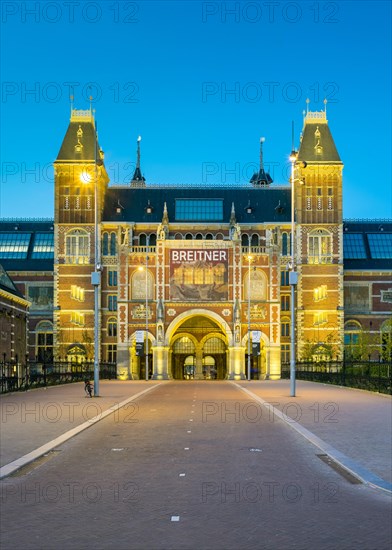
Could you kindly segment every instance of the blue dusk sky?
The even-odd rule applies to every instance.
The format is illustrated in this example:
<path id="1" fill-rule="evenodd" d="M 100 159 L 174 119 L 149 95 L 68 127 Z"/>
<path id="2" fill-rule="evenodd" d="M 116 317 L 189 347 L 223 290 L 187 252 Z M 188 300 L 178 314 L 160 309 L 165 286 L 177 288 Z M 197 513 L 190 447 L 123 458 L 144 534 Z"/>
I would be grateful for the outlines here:
<path id="1" fill-rule="evenodd" d="M 20 2 L 2 0 L 1 55 L 1 170 L 0 217 L 53 217 L 53 163 L 69 123 L 71 83 L 74 91 L 74 109 L 89 108 L 88 95 L 93 95 L 100 140 L 111 184 L 127 184 L 133 173 L 138 135 L 142 136 L 142 170 L 149 184 L 237 185 L 247 183 L 258 163 L 260 136 L 265 136 L 264 158 L 276 185 L 287 185 L 292 121 L 295 125 L 295 143 L 298 147 L 306 98 L 310 98 L 310 111 L 322 110 L 325 96 L 330 129 L 344 165 L 344 218 L 392 218 L 391 173 L 391 3 L 387 1 L 278 2 L 260 1 L 214 2 L 188 1 Z"/>

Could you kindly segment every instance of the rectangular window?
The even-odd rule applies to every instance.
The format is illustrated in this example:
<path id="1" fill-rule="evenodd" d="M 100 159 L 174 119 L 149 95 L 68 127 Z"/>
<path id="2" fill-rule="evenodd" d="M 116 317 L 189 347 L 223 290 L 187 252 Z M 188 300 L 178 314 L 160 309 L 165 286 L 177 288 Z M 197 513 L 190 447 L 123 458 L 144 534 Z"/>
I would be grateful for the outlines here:
<path id="1" fill-rule="evenodd" d="M 366 259 L 367 257 L 366 251 L 364 243 L 363 234 L 359 233 L 343 233 L 343 249 L 344 259 Z"/>
<path id="2" fill-rule="evenodd" d="M 54 233 L 36 233 L 34 236 L 34 243 L 31 258 L 34 259 L 50 259 L 54 257 Z"/>
<path id="3" fill-rule="evenodd" d="M 313 322 L 314 326 L 318 326 L 324 324 L 328 322 L 328 317 L 326 312 L 320 312 L 314 314 Z"/>
<path id="4" fill-rule="evenodd" d="M 289 364 L 290 360 L 290 344 L 282 344 L 281 347 L 281 363 L 284 364 Z"/>
<path id="5" fill-rule="evenodd" d="M 175 204 L 175 217 L 176 221 L 223 221 L 223 199 L 176 199 Z"/>
<path id="6" fill-rule="evenodd" d="M 117 345 L 115 344 L 109 344 L 107 348 L 107 361 L 110 363 L 116 363 L 117 359 Z"/>
<path id="7" fill-rule="evenodd" d="M 107 327 L 107 332 L 109 337 L 116 337 L 117 335 L 117 323 L 116 319 L 112 318 L 113 319 L 109 319 Z"/>
<path id="8" fill-rule="evenodd" d="M 329 210 L 333 210 L 333 189 L 332 187 L 328 187 L 328 192 L 327 205 L 327 209 Z"/>
<path id="9" fill-rule="evenodd" d="M 323 230 L 320 230 L 319 234 L 309 236 L 309 264 L 323 264 L 332 262 L 332 239 L 331 235 L 323 234 Z"/>
<path id="10" fill-rule="evenodd" d="M 313 290 L 313 297 L 316 302 L 323 300 L 327 298 L 327 285 L 321 285 Z"/>
<path id="11" fill-rule="evenodd" d="M 117 271 L 111 270 L 109 270 L 108 273 L 108 286 L 117 286 Z"/>
<path id="12" fill-rule="evenodd" d="M 312 209 L 312 189 L 311 187 L 307 187 L 306 190 L 306 209 L 307 211 L 311 211 Z"/>
<path id="13" fill-rule="evenodd" d="M 71 285 L 71 298 L 82 302 L 85 300 L 85 293 L 84 289 L 76 285 Z"/>
<path id="14" fill-rule="evenodd" d="M 84 314 L 76 311 L 75 311 L 71 313 L 71 323 L 72 323 L 79 326 L 84 326 L 85 322 L 85 319 Z"/>
<path id="15" fill-rule="evenodd" d="M 286 321 L 285 321 L 281 323 L 281 336 L 284 337 L 289 337 L 290 335 L 290 323 Z"/>
<path id="16" fill-rule="evenodd" d="M 13 233 L 0 233 L 0 259 L 26 259 L 27 257 L 28 250 L 31 237 L 31 233 L 22 233 L 17 232 Z"/>
<path id="17" fill-rule="evenodd" d="M 282 271 L 281 274 L 281 286 L 289 286 L 289 271 Z"/>
<path id="18" fill-rule="evenodd" d="M 281 298 L 281 310 L 284 311 L 289 311 L 290 309 L 290 296 L 288 295 L 282 295 Z"/>
<path id="19" fill-rule="evenodd" d="M 117 311 L 117 295 L 108 295 L 108 307 L 109 311 Z"/>
<path id="20" fill-rule="evenodd" d="M 369 233 L 367 236 L 371 254 L 372 259 L 392 259 L 392 233 L 383 233 L 375 234 Z"/>

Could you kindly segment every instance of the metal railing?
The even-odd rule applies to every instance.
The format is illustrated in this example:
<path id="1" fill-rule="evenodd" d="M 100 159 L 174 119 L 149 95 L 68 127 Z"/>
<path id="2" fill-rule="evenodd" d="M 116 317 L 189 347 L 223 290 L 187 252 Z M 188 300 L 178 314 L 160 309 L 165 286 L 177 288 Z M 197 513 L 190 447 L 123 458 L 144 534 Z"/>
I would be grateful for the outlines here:
<path id="1" fill-rule="evenodd" d="M 94 376 L 94 362 L 77 363 L 67 362 L 52 362 L 48 363 L 36 362 L 27 362 L 27 364 L 5 363 L 0 363 L 0 393 L 6 393 L 56 385 L 83 381 L 87 379 L 92 380 Z M 100 379 L 116 379 L 117 374 L 115 363 L 100 363 Z"/>
<path id="2" fill-rule="evenodd" d="M 362 389 L 392 395 L 392 361 L 346 361 L 296 362 L 296 377 L 300 380 L 305 380 Z M 290 377 L 290 364 L 282 364 L 281 373 L 281 377 L 285 379 Z"/>

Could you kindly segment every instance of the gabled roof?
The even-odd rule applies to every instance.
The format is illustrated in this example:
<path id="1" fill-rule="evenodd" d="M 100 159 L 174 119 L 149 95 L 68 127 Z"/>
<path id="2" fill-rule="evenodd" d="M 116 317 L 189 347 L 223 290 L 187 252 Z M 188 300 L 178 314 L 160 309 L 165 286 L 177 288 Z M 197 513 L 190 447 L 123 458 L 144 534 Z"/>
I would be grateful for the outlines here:
<path id="1" fill-rule="evenodd" d="M 92 112 L 88 110 L 86 111 L 72 110 L 71 119 L 60 149 L 55 162 L 94 162 L 94 160 L 100 158 L 99 152 L 100 148 L 96 136 L 96 131 L 94 118 Z"/>
<path id="2" fill-rule="evenodd" d="M 310 163 L 314 162 L 321 163 L 327 163 L 342 164 L 331 133 L 328 126 L 328 122 L 324 111 L 318 112 L 308 112 L 305 118 L 304 123 L 303 135 L 301 141 L 298 154 L 298 160 Z"/>
<path id="3" fill-rule="evenodd" d="M 24 297 L 16 288 L 10 277 L 1 264 L 0 265 L 0 289 L 20 298 L 24 298 Z"/>

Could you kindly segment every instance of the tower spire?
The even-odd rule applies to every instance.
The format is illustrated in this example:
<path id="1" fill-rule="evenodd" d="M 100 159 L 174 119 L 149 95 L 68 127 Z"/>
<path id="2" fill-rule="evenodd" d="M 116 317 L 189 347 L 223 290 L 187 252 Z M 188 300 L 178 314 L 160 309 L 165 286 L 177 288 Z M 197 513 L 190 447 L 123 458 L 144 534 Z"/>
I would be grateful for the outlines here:
<path id="1" fill-rule="evenodd" d="M 145 179 L 141 172 L 140 153 L 140 148 L 141 136 L 138 136 L 137 141 L 137 154 L 136 165 L 134 173 L 131 182 L 131 186 L 134 187 L 145 187 Z"/>
<path id="2" fill-rule="evenodd" d="M 264 169 L 263 162 L 263 144 L 266 138 L 262 137 L 260 139 L 260 164 L 259 168 L 260 170 Z"/>
<path id="3" fill-rule="evenodd" d="M 265 172 L 263 161 L 263 144 L 265 141 L 265 137 L 260 137 L 260 148 L 259 167 L 259 171 L 254 173 L 250 181 L 253 186 L 267 186 L 274 181 L 272 179 L 269 174 L 270 173 Z"/>

